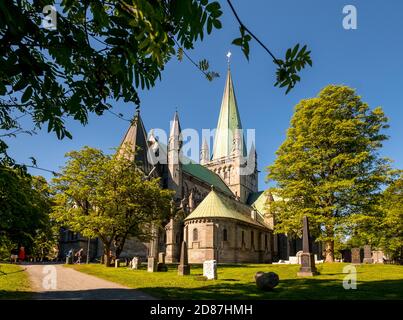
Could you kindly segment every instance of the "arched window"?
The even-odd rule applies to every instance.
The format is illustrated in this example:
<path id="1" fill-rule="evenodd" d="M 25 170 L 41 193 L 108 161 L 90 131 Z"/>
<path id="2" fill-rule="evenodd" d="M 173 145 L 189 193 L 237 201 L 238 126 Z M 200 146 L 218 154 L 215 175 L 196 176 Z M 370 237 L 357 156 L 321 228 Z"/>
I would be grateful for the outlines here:
<path id="1" fill-rule="evenodd" d="M 254 244 L 254 233 L 255 232 L 251 231 L 251 246 L 255 245 Z"/>
<path id="2" fill-rule="evenodd" d="M 265 249 L 267 249 L 268 245 L 268 241 L 267 234 L 265 234 Z"/>
<path id="3" fill-rule="evenodd" d="M 198 241 L 198 230 L 199 229 L 195 228 L 193 230 L 193 241 Z"/>
<path id="4" fill-rule="evenodd" d="M 244 236 L 244 231 L 242 231 L 241 234 L 241 244 L 244 245 L 245 243 L 245 242 L 244 239 L 245 241 Z"/>
<path id="5" fill-rule="evenodd" d="M 223 232 L 223 241 L 227 241 L 228 240 L 227 229 L 224 229 Z"/>

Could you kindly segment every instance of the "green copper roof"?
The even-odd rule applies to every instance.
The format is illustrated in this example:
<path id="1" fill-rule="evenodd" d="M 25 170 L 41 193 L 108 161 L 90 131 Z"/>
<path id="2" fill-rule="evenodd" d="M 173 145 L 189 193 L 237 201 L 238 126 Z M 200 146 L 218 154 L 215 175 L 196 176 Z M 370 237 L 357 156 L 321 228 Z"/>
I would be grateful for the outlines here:
<path id="1" fill-rule="evenodd" d="M 196 163 L 189 163 L 187 164 L 183 164 L 182 167 L 183 171 L 199 179 L 200 180 L 205 182 L 211 186 L 212 185 L 223 192 L 230 195 L 234 195 L 228 187 L 218 175 L 201 165 Z"/>
<path id="2" fill-rule="evenodd" d="M 233 139 L 235 135 L 236 129 L 242 129 L 242 126 L 238 109 L 230 70 L 228 69 L 227 77 L 221 105 L 220 113 L 215 136 L 213 149 L 212 160 L 228 156 L 231 154 L 233 147 Z M 246 155 L 246 147 L 243 135 L 242 134 L 243 155 Z"/>
<path id="3" fill-rule="evenodd" d="M 207 196 L 196 208 L 191 214 L 187 216 L 185 220 L 197 219 L 204 218 L 224 218 L 233 219 L 260 226 L 265 227 L 265 225 L 256 221 L 251 218 L 251 214 L 252 208 L 224 195 L 220 194 L 216 191 L 212 190 Z"/>
<path id="4" fill-rule="evenodd" d="M 251 206 L 263 215 L 265 212 L 266 211 L 265 206 L 268 199 L 268 195 L 263 191 L 259 191 L 261 192 L 255 192 L 250 194 L 247 200 L 247 204 Z"/>

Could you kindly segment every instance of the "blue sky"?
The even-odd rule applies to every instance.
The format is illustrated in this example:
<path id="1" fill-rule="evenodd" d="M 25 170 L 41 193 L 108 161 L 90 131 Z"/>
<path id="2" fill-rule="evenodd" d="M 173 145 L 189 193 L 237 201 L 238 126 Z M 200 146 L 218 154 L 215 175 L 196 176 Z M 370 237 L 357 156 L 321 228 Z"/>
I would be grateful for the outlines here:
<path id="1" fill-rule="evenodd" d="M 256 143 L 260 173 L 259 188 L 264 190 L 265 167 L 274 161 L 276 151 L 283 141 L 295 106 L 301 99 L 313 97 L 327 84 L 343 84 L 353 87 L 371 107 L 382 106 L 390 121 L 391 128 L 387 130 L 390 140 L 385 143 L 381 155 L 393 158 L 395 167 L 403 168 L 403 28 L 403 2 L 399 0 L 378 1 L 300 0 L 269 1 L 265 0 L 232 0 L 242 20 L 277 56 L 282 57 L 287 49 L 297 43 L 306 44 L 312 50 L 313 67 L 301 72 L 302 81 L 286 96 L 283 89 L 275 88 L 275 68 L 269 56 L 255 43 L 251 44 L 250 62 L 246 60 L 239 48 L 231 45 L 231 41 L 238 36 L 238 27 L 225 1 L 221 1 L 224 11 L 223 28 L 196 45 L 196 49 L 189 54 L 196 60 L 204 58 L 208 59 L 213 70 L 218 71 L 221 77 L 209 83 L 200 72 L 186 60 L 179 62 L 175 59 L 169 62 L 155 88 L 140 93 L 142 101 L 141 113 L 147 130 L 154 127 L 168 130 L 169 122 L 178 107 L 182 128 L 214 128 L 217 123 L 227 67 L 226 52 L 232 50 L 231 69 L 243 128 L 256 128 Z M 74 140 L 65 139 L 61 141 L 44 130 L 33 136 L 19 136 L 15 139 L 8 140 L 10 154 L 19 162 L 28 164 L 30 155 L 37 159 L 38 166 L 58 171 L 65 161 L 64 154 L 69 151 L 79 149 L 87 145 L 108 151 L 119 144 L 128 126 L 126 122 L 106 112 L 102 117 L 91 116 L 88 125 L 84 127 L 72 120 L 66 121 Z M 355 30 L 344 30 L 343 25 L 343 6 L 351 4 L 357 8 L 359 27 Z M 127 119 L 134 115 L 134 105 L 114 102 L 114 111 L 124 114 Z M 31 169 L 32 174 L 41 174 L 50 179 L 51 175 Z"/>

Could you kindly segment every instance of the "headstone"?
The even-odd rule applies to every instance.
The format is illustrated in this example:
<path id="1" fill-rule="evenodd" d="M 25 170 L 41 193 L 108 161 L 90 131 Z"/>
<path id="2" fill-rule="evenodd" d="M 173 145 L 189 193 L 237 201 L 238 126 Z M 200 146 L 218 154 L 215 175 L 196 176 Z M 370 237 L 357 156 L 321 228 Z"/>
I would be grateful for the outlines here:
<path id="1" fill-rule="evenodd" d="M 216 260 L 207 260 L 203 262 L 203 277 L 204 275 L 207 279 L 208 280 L 216 280 L 217 278 L 217 264 Z"/>
<path id="2" fill-rule="evenodd" d="M 182 276 L 191 274 L 190 273 L 190 267 L 188 263 L 187 248 L 186 242 L 184 241 L 182 241 L 181 250 L 180 262 L 178 268 L 178 275 L 182 275 Z"/>
<path id="3" fill-rule="evenodd" d="M 372 264 L 373 263 L 371 247 L 370 245 L 364 245 L 364 256 L 363 263 L 370 264 Z"/>
<path id="4" fill-rule="evenodd" d="M 289 264 L 297 264 L 298 262 L 298 258 L 295 256 L 289 256 Z"/>
<path id="5" fill-rule="evenodd" d="M 300 252 L 299 250 L 296 254 L 297 260 L 297 264 L 301 264 L 301 256 L 303 252 L 302 249 Z"/>
<path id="6" fill-rule="evenodd" d="M 147 271 L 150 272 L 156 272 L 157 270 L 157 264 L 158 266 L 157 259 L 154 257 L 148 257 L 147 266 Z"/>
<path id="7" fill-rule="evenodd" d="M 303 239 L 302 237 L 303 244 L 303 248 L 301 256 L 301 266 L 299 271 L 296 275 L 301 277 L 308 276 L 313 276 L 317 274 L 314 255 L 312 253 L 312 249 L 310 241 L 309 226 L 309 224 L 307 216 L 303 216 Z"/>
<path id="8" fill-rule="evenodd" d="M 133 269 L 137 269 L 139 268 L 140 260 L 138 257 L 134 257 L 131 262 L 131 268 Z"/>
<path id="9" fill-rule="evenodd" d="M 118 268 L 120 265 L 120 259 L 115 259 L 115 268 Z"/>
<path id="10" fill-rule="evenodd" d="M 372 251 L 372 255 L 373 261 L 374 263 L 378 263 L 383 264 L 384 262 L 384 255 L 383 251 L 379 250 L 375 250 L 377 251 Z"/>
<path id="11" fill-rule="evenodd" d="M 153 234 L 152 238 L 150 242 L 149 254 L 147 264 L 147 271 L 150 272 L 156 272 L 158 267 L 158 257 L 157 259 L 158 251 L 158 230 L 156 226 L 152 226 L 152 234 Z"/>
<path id="12" fill-rule="evenodd" d="M 269 291 L 273 290 L 274 287 L 278 285 L 279 281 L 279 277 L 276 273 L 272 272 L 265 273 L 260 271 L 255 274 L 255 278 L 256 284 L 258 288 L 265 291 Z"/>
<path id="13" fill-rule="evenodd" d="M 352 261 L 352 255 L 351 250 L 347 249 L 345 249 L 340 251 L 342 256 L 342 262 L 346 262 L 351 263 Z"/>
<path id="14" fill-rule="evenodd" d="M 168 269 L 165 263 L 165 253 L 161 252 L 158 255 L 158 260 L 157 271 L 161 271 L 165 272 L 169 270 Z"/>
<path id="15" fill-rule="evenodd" d="M 165 254 L 164 252 L 160 252 L 158 255 L 158 262 L 161 263 L 165 264 Z"/>
<path id="16" fill-rule="evenodd" d="M 354 264 L 359 264 L 361 263 L 360 248 L 352 248 L 351 251 L 351 263 Z"/>

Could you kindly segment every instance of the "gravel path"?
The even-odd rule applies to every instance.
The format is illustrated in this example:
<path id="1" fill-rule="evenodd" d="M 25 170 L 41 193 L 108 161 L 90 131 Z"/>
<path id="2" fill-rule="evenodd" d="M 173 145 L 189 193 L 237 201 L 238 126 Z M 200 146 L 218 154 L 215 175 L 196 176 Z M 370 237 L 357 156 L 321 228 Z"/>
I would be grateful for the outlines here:
<path id="1" fill-rule="evenodd" d="M 33 299 L 66 299 L 81 300 L 85 299 L 108 300 L 149 300 L 154 298 L 138 290 L 129 288 L 121 285 L 79 272 L 70 268 L 66 268 L 59 264 L 25 264 L 26 271 L 29 275 L 34 293 Z"/>

